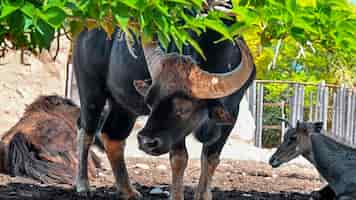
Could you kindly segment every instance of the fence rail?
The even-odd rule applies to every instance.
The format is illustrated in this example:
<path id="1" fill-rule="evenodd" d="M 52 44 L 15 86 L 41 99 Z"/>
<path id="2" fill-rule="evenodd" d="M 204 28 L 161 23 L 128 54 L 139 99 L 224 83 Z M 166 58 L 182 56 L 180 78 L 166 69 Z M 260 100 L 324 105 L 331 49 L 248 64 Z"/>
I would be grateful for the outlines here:
<path id="1" fill-rule="evenodd" d="M 262 141 L 264 129 L 277 129 L 277 124 L 270 125 L 272 124 L 265 125 L 263 120 L 265 115 L 264 111 L 265 107 L 279 107 L 281 115 L 279 117 L 284 118 L 287 116 L 292 126 L 295 126 L 298 120 L 303 121 L 323 121 L 324 125 L 323 129 L 329 132 L 338 138 L 343 139 L 345 143 L 352 144 L 356 144 L 356 92 L 354 89 L 345 87 L 345 85 L 339 85 L 326 84 L 324 80 L 317 84 L 315 83 L 308 83 L 288 81 L 257 80 L 249 88 L 246 95 L 249 103 L 249 107 L 256 124 L 255 140 L 255 145 L 262 148 L 263 140 Z M 282 91 L 288 95 L 280 100 L 279 102 L 268 102 L 264 97 L 268 90 L 267 86 L 272 84 L 288 86 Z M 279 126 L 281 131 L 281 141 L 283 138 L 283 134 L 285 131 L 286 125 L 284 122 L 280 122 Z"/>

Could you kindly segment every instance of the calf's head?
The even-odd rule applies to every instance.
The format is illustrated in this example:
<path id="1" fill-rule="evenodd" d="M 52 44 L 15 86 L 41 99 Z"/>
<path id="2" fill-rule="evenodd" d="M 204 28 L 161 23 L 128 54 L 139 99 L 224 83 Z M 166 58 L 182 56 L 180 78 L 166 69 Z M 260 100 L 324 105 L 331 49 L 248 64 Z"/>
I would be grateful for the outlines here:
<path id="1" fill-rule="evenodd" d="M 151 113 L 145 126 L 138 134 L 138 138 L 139 148 L 149 154 L 154 155 L 160 155 L 169 152 L 171 148 L 183 140 L 189 134 L 209 119 L 214 120 L 218 123 L 234 123 L 234 119 L 219 101 L 211 100 L 227 96 L 233 93 L 242 87 L 249 78 L 254 68 L 252 57 L 247 47 L 243 41 L 237 41 L 241 54 L 241 61 L 240 66 L 233 71 L 225 74 L 214 74 L 201 70 L 193 60 L 189 57 L 176 54 L 164 54 L 160 60 L 153 65 L 147 56 L 148 64 L 152 79 L 152 83 L 145 81 L 135 81 L 134 85 L 139 93 L 144 96 L 147 104 L 151 109 Z"/>
<path id="2" fill-rule="evenodd" d="M 323 126 L 323 122 L 297 122 L 296 128 L 290 127 L 286 132 L 282 143 L 271 157 L 269 162 L 271 166 L 275 168 L 301 155 L 305 155 L 310 153 L 312 145 L 309 135 L 313 133 L 320 133 Z"/>

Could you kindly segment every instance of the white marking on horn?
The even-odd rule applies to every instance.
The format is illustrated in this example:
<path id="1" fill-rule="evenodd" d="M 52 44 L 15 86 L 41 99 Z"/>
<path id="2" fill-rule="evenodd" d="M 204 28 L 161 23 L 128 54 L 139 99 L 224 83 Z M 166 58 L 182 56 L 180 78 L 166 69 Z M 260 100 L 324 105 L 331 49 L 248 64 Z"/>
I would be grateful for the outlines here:
<path id="1" fill-rule="evenodd" d="M 214 76 L 211 80 L 211 82 L 214 86 L 215 85 L 219 83 L 219 79 L 215 77 Z"/>

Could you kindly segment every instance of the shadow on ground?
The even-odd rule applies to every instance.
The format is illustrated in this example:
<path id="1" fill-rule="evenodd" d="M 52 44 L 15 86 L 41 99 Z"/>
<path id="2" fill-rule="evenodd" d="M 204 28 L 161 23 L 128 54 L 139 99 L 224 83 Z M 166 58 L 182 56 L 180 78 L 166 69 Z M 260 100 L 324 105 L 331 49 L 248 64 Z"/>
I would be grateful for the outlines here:
<path id="1" fill-rule="evenodd" d="M 83 197 L 76 194 L 73 189 L 69 188 L 65 188 L 57 186 L 42 186 L 30 184 L 20 183 L 10 183 L 4 186 L 0 186 L 0 199 L 3 200 L 69 200 L 77 200 L 92 199 L 99 200 L 120 199 L 115 194 L 115 189 L 111 187 L 112 188 L 104 187 L 94 188 L 90 198 Z M 214 199 L 221 200 L 221 199 L 228 200 L 237 200 L 235 199 L 244 200 L 306 200 L 310 197 L 308 195 L 296 193 L 271 193 L 251 192 L 235 191 L 237 190 L 229 191 L 225 191 L 215 188 L 213 191 Z M 152 187 L 145 186 L 136 184 L 136 188 L 143 194 L 145 200 L 162 200 L 169 199 L 165 196 L 155 195 L 150 195 L 149 192 L 151 191 Z M 189 200 L 193 199 L 193 189 L 190 187 L 186 187 L 185 191 L 185 199 Z M 161 189 L 168 190 L 168 186 L 165 186 Z"/>

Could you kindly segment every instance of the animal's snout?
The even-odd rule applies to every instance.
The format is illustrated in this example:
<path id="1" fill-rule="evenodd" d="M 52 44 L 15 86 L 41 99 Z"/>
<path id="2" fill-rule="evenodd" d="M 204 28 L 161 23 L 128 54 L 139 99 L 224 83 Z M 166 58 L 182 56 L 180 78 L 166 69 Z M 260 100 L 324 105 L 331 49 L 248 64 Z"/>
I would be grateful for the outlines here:
<path id="1" fill-rule="evenodd" d="M 159 147 L 163 144 L 162 143 L 161 139 L 157 138 L 153 138 L 146 136 L 140 135 L 136 136 L 138 137 L 139 148 L 147 153 L 152 154 L 154 153 L 156 149 L 161 148 Z"/>
<path id="2" fill-rule="evenodd" d="M 269 161 L 269 164 L 274 168 L 279 167 L 281 164 L 280 160 L 276 157 L 274 156 L 272 156 Z"/>

